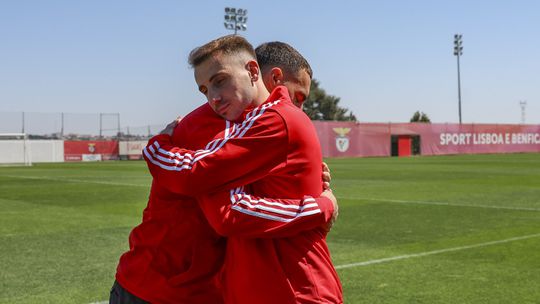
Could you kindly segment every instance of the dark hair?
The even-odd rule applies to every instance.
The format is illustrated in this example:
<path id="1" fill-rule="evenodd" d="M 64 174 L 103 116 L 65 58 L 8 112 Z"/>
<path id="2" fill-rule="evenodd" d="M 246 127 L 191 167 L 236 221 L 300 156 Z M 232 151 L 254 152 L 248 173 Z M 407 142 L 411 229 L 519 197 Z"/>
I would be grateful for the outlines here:
<path id="1" fill-rule="evenodd" d="M 255 52 L 252 45 L 244 38 L 240 36 L 236 35 L 229 35 L 220 37 L 192 50 L 189 55 L 188 60 L 189 64 L 194 68 L 196 67 L 209 58 L 213 55 L 218 53 L 229 54 L 239 53 L 244 51 L 253 56 L 254 60 L 256 57 Z"/>
<path id="2" fill-rule="evenodd" d="M 307 61 L 296 49 L 284 42 L 274 41 L 276 42 L 268 42 L 262 44 L 255 49 L 257 60 L 262 71 L 264 71 L 273 67 L 278 67 L 291 73 L 297 73 L 304 69 L 312 79 L 313 74 L 311 67 Z"/>

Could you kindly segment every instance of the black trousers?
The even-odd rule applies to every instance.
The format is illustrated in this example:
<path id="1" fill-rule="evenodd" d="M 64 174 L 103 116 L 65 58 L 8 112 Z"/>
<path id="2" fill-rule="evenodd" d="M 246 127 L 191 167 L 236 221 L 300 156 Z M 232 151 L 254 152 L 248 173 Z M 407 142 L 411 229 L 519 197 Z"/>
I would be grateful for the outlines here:
<path id="1" fill-rule="evenodd" d="M 115 280 L 115 281 L 111 289 L 110 294 L 109 304 L 149 304 L 149 302 L 147 302 L 130 293 L 130 292 L 125 289 Z"/>

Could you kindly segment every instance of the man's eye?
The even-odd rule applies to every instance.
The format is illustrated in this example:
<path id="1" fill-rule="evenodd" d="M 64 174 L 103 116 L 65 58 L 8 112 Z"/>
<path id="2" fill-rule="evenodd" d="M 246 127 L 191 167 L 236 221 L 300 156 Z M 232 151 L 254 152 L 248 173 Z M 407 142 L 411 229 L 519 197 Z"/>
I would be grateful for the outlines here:
<path id="1" fill-rule="evenodd" d="M 217 86 L 220 86 L 224 84 L 225 80 L 224 78 L 219 78 L 213 83 Z"/>

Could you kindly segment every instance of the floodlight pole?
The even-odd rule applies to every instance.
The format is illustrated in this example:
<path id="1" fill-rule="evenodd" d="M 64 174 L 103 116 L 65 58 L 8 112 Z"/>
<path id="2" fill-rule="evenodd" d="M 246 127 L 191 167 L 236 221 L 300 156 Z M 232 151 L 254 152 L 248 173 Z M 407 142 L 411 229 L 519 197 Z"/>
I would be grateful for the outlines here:
<path id="1" fill-rule="evenodd" d="M 458 67 L 458 96 L 459 120 L 459 124 L 461 124 L 461 74 L 459 66 L 459 54 L 457 55 Z"/>
<path id="2" fill-rule="evenodd" d="M 459 120 L 459 124 L 462 124 L 462 118 L 461 99 L 460 68 L 460 56 L 463 54 L 462 49 L 463 51 L 462 42 L 462 35 L 460 34 L 455 34 L 454 37 L 454 55 L 457 56 L 457 66 L 458 88 L 458 102 Z"/>
<path id="3" fill-rule="evenodd" d="M 234 35 L 237 35 L 237 31 L 240 30 L 245 31 L 247 28 L 247 10 L 240 8 L 234 8 L 226 7 L 225 10 L 224 21 L 224 25 L 226 29 L 230 30 L 234 30 Z"/>

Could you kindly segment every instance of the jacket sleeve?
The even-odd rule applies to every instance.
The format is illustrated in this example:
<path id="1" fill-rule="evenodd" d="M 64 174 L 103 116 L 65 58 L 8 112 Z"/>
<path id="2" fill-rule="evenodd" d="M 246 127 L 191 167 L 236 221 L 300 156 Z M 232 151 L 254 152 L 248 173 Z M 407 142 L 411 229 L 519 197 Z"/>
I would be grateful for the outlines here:
<path id="1" fill-rule="evenodd" d="M 262 198 L 245 193 L 242 187 L 227 191 L 223 191 L 198 197 L 198 202 L 210 224 L 219 235 L 230 237 L 265 238 L 288 237 L 293 236 L 303 231 L 310 230 L 320 227 L 330 221 L 334 210 L 333 204 L 329 198 L 325 197 L 314 198 L 306 195 L 303 199 L 278 199 Z"/>
<path id="2" fill-rule="evenodd" d="M 143 154 L 153 178 L 168 191 L 183 195 L 196 197 L 208 193 L 230 189 L 251 183 L 265 176 L 273 170 L 285 165 L 287 159 L 288 137 L 285 123 L 280 115 L 274 111 L 267 111 L 252 115 L 241 123 L 237 124 L 232 124 L 222 138 L 215 139 L 207 144 L 204 149 L 193 151 L 174 146 L 171 141 L 171 137 L 167 135 L 158 135 L 152 138 L 144 149 Z"/>

